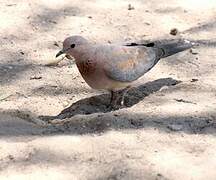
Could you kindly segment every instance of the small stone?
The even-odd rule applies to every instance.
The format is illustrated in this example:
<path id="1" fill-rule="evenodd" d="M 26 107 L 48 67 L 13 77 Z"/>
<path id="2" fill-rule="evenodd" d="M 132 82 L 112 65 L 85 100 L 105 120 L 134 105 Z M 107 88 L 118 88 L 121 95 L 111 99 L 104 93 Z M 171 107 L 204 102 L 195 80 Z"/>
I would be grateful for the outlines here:
<path id="1" fill-rule="evenodd" d="M 143 24 L 150 26 L 148 25 L 152 25 L 150 23 L 146 22 Z"/>
<path id="2" fill-rule="evenodd" d="M 20 51 L 20 54 L 24 55 L 25 53 L 22 51 Z"/>
<path id="3" fill-rule="evenodd" d="M 70 103 L 67 101 L 63 101 L 62 103 L 63 107 L 67 107 Z"/>
<path id="4" fill-rule="evenodd" d="M 178 34 L 178 29 L 176 28 L 174 28 L 170 30 L 170 34 L 175 36 L 176 35 Z"/>
<path id="5" fill-rule="evenodd" d="M 167 126 L 170 130 L 175 131 L 179 131 L 183 129 L 183 125 L 177 124 L 172 124 Z"/>
<path id="6" fill-rule="evenodd" d="M 169 89 L 169 87 L 168 86 L 164 86 L 162 87 L 161 87 L 159 91 L 161 91 Z"/>
<path id="7" fill-rule="evenodd" d="M 135 8 L 130 4 L 128 4 L 128 10 L 134 10 Z"/>
<path id="8" fill-rule="evenodd" d="M 192 48 L 191 47 L 190 52 L 191 54 L 196 55 L 199 53 L 194 49 Z"/>
<path id="9" fill-rule="evenodd" d="M 194 78 L 193 79 L 192 78 L 190 82 L 195 82 L 199 80 Z"/>
<path id="10" fill-rule="evenodd" d="M 57 24 L 57 22 L 52 20 L 47 21 L 50 23 Z"/>
<path id="11" fill-rule="evenodd" d="M 32 76 L 31 75 L 30 80 L 37 79 L 35 80 L 42 79 L 42 76 Z"/>

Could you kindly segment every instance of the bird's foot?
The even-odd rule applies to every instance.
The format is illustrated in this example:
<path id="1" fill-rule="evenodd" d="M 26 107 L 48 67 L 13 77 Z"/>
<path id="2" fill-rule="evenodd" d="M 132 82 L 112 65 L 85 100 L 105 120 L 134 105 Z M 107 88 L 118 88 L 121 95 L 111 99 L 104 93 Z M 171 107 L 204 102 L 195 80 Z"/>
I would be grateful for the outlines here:
<path id="1" fill-rule="evenodd" d="M 107 108 L 108 111 L 114 111 L 118 110 L 123 106 L 117 105 L 108 105 Z"/>
<path id="2" fill-rule="evenodd" d="M 111 92 L 111 100 L 109 106 L 108 104 L 108 108 L 111 112 L 113 110 L 117 110 L 122 108 L 125 107 L 124 101 L 125 99 L 125 95 L 129 89 L 131 87 L 128 87 L 123 90 L 118 92 L 112 91 Z"/>
<path id="3" fill-rule="evenodd" d="M 117 99 L 114 101 L 110 102 L 110 103 L 107 107 L 110 111 L 117 110 L 122 108 L 125 107 L 124 100 L 124 99 L 119 100 L 121 99 Z"/>

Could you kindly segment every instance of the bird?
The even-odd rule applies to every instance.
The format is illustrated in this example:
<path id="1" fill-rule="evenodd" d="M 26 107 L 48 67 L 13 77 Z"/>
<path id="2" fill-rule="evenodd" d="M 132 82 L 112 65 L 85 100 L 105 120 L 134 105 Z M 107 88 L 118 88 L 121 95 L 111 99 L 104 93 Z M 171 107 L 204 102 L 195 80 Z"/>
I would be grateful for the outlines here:
<path id="1" fill-rule="evenodd" d="M 74 59 L 80 73 L 83 78 L 90 87 L 94 89 L 101 89 L 110 91 L 111 95 L 110 102 L 108 106 L 112 108 L 117 108 L 124 105 L 124 99 L 125 95 L 130 88 L 134 85 L 137 80 L 150 70 L 158 63 L 160 59 L 170 56 L 185 50 L 190 49 L 193 45 L 193 43 L 187 40 L 183 40 L 181 39 L 177 41 L 170 40 L 163 43 L 150 42 L 148 43 L 133 43 L 111 44 L 109 43 L 105 44 L 101 43 L 95 44 L 83 37 L 78 35 L 74 35 L 66 38 L 63 42 L 63 49 L 56 54 L 56 58 L 64 53 L 68 59 Z M 118 91 L 121 91 L 122 96 L 120 98 Z M 120 104 L 116 104 L 120 100 Z"/>

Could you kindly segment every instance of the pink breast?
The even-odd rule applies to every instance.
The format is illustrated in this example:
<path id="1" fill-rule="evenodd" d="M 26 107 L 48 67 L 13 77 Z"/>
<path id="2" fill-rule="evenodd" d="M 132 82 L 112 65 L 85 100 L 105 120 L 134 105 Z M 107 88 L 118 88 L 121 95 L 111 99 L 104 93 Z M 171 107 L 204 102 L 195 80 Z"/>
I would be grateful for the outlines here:
<path id="1" fill-rule="evenodd" d="M 82 75 L 82 76 L 86 76 L 90 75 L 94 73 L 96 69 L 96 63 L 95 63 L 91 60 L 86 60 L 88 61 L 78 63 L 77 65 L 79 70 Z"/>

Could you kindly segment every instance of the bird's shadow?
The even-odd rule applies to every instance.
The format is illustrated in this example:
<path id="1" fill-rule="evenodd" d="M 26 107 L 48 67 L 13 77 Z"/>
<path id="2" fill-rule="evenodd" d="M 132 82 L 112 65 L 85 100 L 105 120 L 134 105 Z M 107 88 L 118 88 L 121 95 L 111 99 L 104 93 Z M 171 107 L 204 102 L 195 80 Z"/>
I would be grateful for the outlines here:
<path id="1" fill-rule="evenodd" d="M 95 113 L 106 113 L 114 110 L 108 108 L 108 107 L 110 100 L 110 94 L 101 94 L 103 95 L 99 95 L 93 96 L 89 98 L 82 99 L 74 103 L 69 107 L 61 111 L 58 115 L 54 116 L 40 116 L 40 118 L 44 120 L 63 119 L 72 117 L 76 115 L 87 115 Z M 173 86 L 182 82 L 171 78 L 160 78 L 162 79 L 155 80 L 136 87 L 130 89 L 125 96 L 125 102 L 124 106 L 120 107 L 119 109 L 130 107 L 136 104 L 142 100 L 147 96 L 155 92 L 159 91 L 162 87 L 167 86 Z"/>

